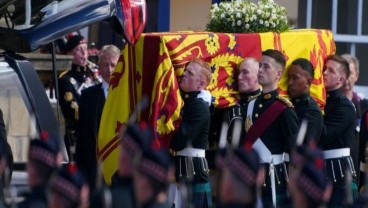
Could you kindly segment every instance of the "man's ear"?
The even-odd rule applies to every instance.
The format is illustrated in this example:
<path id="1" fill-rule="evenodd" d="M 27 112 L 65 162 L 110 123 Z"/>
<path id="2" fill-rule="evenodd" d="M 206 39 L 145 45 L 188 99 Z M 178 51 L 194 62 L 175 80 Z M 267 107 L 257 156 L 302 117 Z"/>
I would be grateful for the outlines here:
<path id="1" fill-rule="evenodd" d="M 344 86 L 346 81 L 346 78 L 344 76 L 340 76 L 338 80 L 338 82 L 340 85 L 341 83 L 343 87 Z"/>
<path id="2" fill-rule="evenodd" d="M 281 69 L 277 69 L 277 77 L 276 75 L 277 80 L 280 80 L 283 73 L 283 70 Z"/>
<path id="3" fill-rule="evenodd" d="M 309 86 L 311 86 L 313 79 L 313 77 L 308 77 L 307 80 L 307 84 L 308 82 Z"/>

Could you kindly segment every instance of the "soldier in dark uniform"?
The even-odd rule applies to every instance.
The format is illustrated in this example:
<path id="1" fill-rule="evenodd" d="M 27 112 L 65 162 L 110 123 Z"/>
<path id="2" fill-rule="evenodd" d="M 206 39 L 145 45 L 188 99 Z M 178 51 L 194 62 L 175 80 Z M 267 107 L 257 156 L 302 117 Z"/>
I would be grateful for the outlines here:
<path id="1" fill-rule="evenodd" d="M 174 168 L 171 157 L 167 149 L 154 147 L 144 150 L 138 157 L 135 162 L 135 169 L 133 179 L 136 203 L 138 208 L 169 208 L 173 207 L 168 203 L 168 197 L 167 193 L 169 182 L 174 179 Z"/>
<path id="2" fill-rule="evenodd" d="M 30 193 L 18 206 L 19 208 L 28 207 L 47 207 L 47 186 L 50 179 L 57 167 L 57 156 L 59 153 L 59 147 L 57 141 L 53 140 L 48 137 L 47 133 L 43 132 L 40 139 L 35 139 L 31 140 L 29 149 L 28 158 L 28 162 L 26 168 L 28 175 L 28 184 L 30 188 Z"/>
<path id="3" fill-rule="evenodd" d="M 258 73 L 260 66 L 259 62 L 255 58 L 251 57 L 248 57 L 243 60 L 239 67 L 238 72 L 237 81 L 238 79 L 238 89 L 241 96 L 241 101 L 242 105 L 243 105 L 251 100 L 255 99 L 257 97 L 261 94 L 260 86 L 258 82 Z M 247 112 L 242 110 L 243 113 Z"/>
<path id="4" fill-rule="evenodd" d="M 230 207 L 228 208 L 247 207 L 259 207 L 258 197 L 263 171 L 260 164 L 258 154 L 252 149 L 239 148 L 233 150 L 221 151 L 217 158 L 217 164 L 220 171 L 219 188 L 218 187 L 219 197 L 219 206 L 216 206 L 222 208 Z"/>
<path id="5" fill-rule="evenodd" d="M 314 76 L 314 70 L 313 66 L 309 60 L 302 58 L 300 58 L 293 61 L 288 72 L 288 93 L 290 97 L 295 109 L 300 122 L 303 120 L 307 120 L 307 130 L 305 140 L 304 138 L 304 143 L 308 143 L 312 139 L 317 142 L 320 138 L 323 128 L 323 118 L 322 113 L 319 107 L 315 101 L 310 95 L 310 87 L 312 83 Z"/>
<path id="6" fill-rule="evenodd" d="M 50 190 L 48 207 L 57 208 L 64 208 L 66 207 L 71 208 L 86 207 L 88 199 L 88 186 L 83 177 L 82 173 L 76 167 L 75 163 L 71 163 L 66 166 L 64 166 L 58 170 L 57 174 L 53 176 L 50 182 Z"/>
<path id="7" fill-rule="evenodd" d="M 355 133 L 355 110 L 353 104 L 343 95 L 341 90 L 349 74 L 348 62 L 343 58 L 337 55 L 328 56 L 324 68 L 324 72 L 323 72 L 326 91 L 327 91 L 327 97 L 325 109 L 324 124 L 325 130 L 323 133 L 318 145 L 324 150 L 324 157 L 328 176 L 334 183 L 333 192 L 329 206 L 343 206 L 346 200 L 345 193 L 348 191 L 352 191 L 355 201 L 357 196 L 356 174 L 353 162 L 350 156 L 350 151 Z M 353 174 L 353 179 L 352 186 L 347 188 L 346 179 L 345 175 L 348 170 Z"/>
<path id="8" fill-rule="evenodd" d="M 137 206 L 134 200 L 133 179 L 133 175 L 134 169 L 133 162 L 137 155 L 143 151 L 149 148 L 153 139 L 153 129 L 146 122 L 142 121 L 136 124 L 132 124 L 128 125 L 124 133 L 121 138 L 121 143 L 119 155 L 119 163 L 118 172 L 113 175 L 112 180 L 111 190 L 112 198 L 112 207 L 117 208 L 124 204 L 124 207 L 128 208 Z"/>
<path id="9" fill-rule="evenodd" d="M 175 158 L 176 179 L 178 183 L 186 183 L 192 187 L 187 189 L 189 190 L 189 196 L 192 200 L 195 207 L 212 207 L 212 198 L 208 165 L 205 156 L 205 150 L 208 149 L 208 139 L 210 120 L 210 112 L 207 103 L 202 99 L 197 97 L 201 90 L 205 89 L 211 79 L 211 70 L 207 63 L 198 59 L 193 59 L 188 64 L 179 84 L 184 102 L 184 106 L 182 109 L 182 123 L 172 139 L 171 144 L 172 153 Z"/>
<path id="10" fill-rule="evenodd" d="M 247 110 L 248 103 L 252 100 L 258 97 L 261 93 L 260 84 L 259 86 L 258 79 L 258 73 L 260 66 L 259 62 L 254 58 L 250 57 L 249 58 L 245 58 L 240 65 L 238 70 L 238 74 L 237 78 L 238 82 L 238 89 L 241 97 L 240 101 L 241 109 L 241 115 L 243 119 L 243 124 L 246 119 L 245 117 Z M 244 143 L 245 133 L 244 128 L 242 128 L 241 136 L 239 144 L 243 144 Z"/>
<path id="11" fill-rule="evenodd" d="M 93 83 L 87 71 L 87 67 L 88 54 L 87 43 L 83 36 L 79 35 L 76 35 L 69 38 L 67 43 L 65 49 L 67 55 L 73 55 L 72 66 L 70 70 L 62 74 L 61 75 L 58 81 L 59 85 L 59 96 L 58 100 L 65 120 L 65 136 L 64 138 L 68 155 L 70 160 L 72 159 L 70 151 L 70 147 L 74 145 L 76 138 L 77 123 L 79 114 L 79 108 L 81 91 L 86 88 L 93 85 Z"/>
<path id="12" fill-rule="evenodd" d="M 323 152 L 317 148 L 315 143 L 313 140 L 313 144 L 309 148 L 305 145 L 297 147 L 295 151 L 293 151 L 291 159 L 290 172 L 290 179 L 289 188 L 290 192 L 293 202 L 294 207 L 314 208 L 319 207 L 324 207 L 328 202 L 331 196 L 332 190 L 332 181 L 328 179 L 326 180 L 327 175 L 324 167 Z"/>
<path id="13" fill-rule="evenodd" d="M 299 128 L 299 123 L 295 111 L 292 107 L 292 103 L 284 98 L 279 97 L 277 85 L 282 75 L 286 62 L 284 56 L 280 51 L 270 49 L 262 52 L 261 66 L 258 75 L 258 81 L 262 88 L 262 94 L 248 103 L 247 108 L 245 124 L 246 135 L 243 146 L 247 148 L 251 147 L 256 150 L 265 168 L 265 180 L 262 189 L 262 202 L 265 207 L 280 206 L 287 206 L 290 200 L 287 195 L 287 167 L 285 162 L 292 146 Z"/>
<path id="14" fill-rule="evenodd" d="M 358 93 L 354 92 L 354 86 L 357 81 L 359 77 L 359 60 L 355 57 L 349 54 L 344 54 L 340 56 L 345 58 L 349 64 L 349 69 L 350 73 L 349 77 L 342 88 L 343 93 L 354 105 L 356 111 L 355 116 L 356 120 L 355 139 L 351 151 L 351 156 L 354 162 L 354 168 L 359 169 L 359 159 L 360 151 L 365 152 L 365 146 L 360 146 L 359 139 L 360 125 L 362 116 L 365 111 L 368 110 L 368 100 L 360 97 Z M 359 170 L 357 171 L 358 176 L 357 177 L 360 188 L 364 183 L 365 174 L 362 174 L 360 178 Z"/>

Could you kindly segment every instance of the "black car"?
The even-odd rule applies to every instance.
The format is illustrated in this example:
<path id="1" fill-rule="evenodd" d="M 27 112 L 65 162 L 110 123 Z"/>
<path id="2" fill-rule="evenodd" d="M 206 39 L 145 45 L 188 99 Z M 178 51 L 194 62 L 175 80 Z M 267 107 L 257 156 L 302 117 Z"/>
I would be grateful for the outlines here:
<path id="1" fill-rule="evenodd" d="M 115 32 L 129 43 L 134 44 L 143 30 L 146 20 L 146 0 L 86 0 L 82 1 L 74 0 L 0 0 L 0 108 L 3 113 L 8 142 L 12 148 L 14 161 L 14 169 L 12 183 L 20 186 L 26 184 L 26 176 L 24 169 L 27 159 L 29 138 L 38 137 L 44 129 L 49 133 L 50 138 L 58 140 L 61 148 L 65 151 L 65 146 L 59 130 L 59 126 L 48 98 L 32 63 L 17 53 L 25 53 L 34 51 L 42 45 L 48 44 L 72 32 L 79 30 L 97 22 L 106 21 L 110 23 Z M 64 154 L 65 163 L 69 161 L 65 153 Z"/>

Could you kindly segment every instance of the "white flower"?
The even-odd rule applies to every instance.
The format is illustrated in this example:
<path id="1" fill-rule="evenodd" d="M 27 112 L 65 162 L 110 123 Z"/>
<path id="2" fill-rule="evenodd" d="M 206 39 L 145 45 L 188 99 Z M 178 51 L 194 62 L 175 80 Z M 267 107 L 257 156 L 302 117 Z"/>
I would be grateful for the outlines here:
<path id="1" fill-rule="evenodd" d="M 253 3 L 248 0 L 233 0 L 229 1 L 223 1 L 220 3 L 216 3 L 211 6 L 210 13 L 209 17 L 211 18 L 207 28 L 212 31 L 219 32 L 261 32 L 274 31 L 281 32 L 287 29 L 287 13 L 285 7 L 283 7 L 274 2 L 274 0 L 258 0 L 257 4 Z"/>

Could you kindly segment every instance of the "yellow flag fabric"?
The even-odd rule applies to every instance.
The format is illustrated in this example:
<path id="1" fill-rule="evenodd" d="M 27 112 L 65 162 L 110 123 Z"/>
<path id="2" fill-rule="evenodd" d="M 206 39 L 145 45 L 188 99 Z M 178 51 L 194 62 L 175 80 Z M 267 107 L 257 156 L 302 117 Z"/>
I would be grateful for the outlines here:
<path id="1" fill-rule="evenodd" d="M 298 58 L 305 58 L 311 61 L 315 69 L 314 78 L 311 88 L 311 95 L 323 110 L 326 98 L 326 93 L 324 87 L 324 83 L 322 75 L 323 73 L 323 65 L 327 56 L 335 53 L 335 45 L 332 32 L 328 30 L 314 30 L 304 29 L 302 30 L 294 30 L 284 33 L 261 33 L 262 51 L 269 49 L 274 49 L 282 51 L 287 59 L 286 68 L 279 82 L 279 91 L 281 95 L 287 96 L 287 83 L 288 81 L 287 76 L 289 67 L 294 60 Z"/>
<path id="2" fill-rule="evenodd" d="M 101 162 L 105 180 L 109 185 L 118 165 L 119 130 L 126 124 L 130 115 L 134 110 L 138 102 L 145 96 L 150 100 L 148 107 L 139 113 L 137 120 L 146 120 L 154 127 L 156 140 L 163 146 L 169 146 L 171 137 L 173 133 L 180 123 L 180 111 L 183 105 L 178 84 L 178 80 L 182 74 L 187 63 L 194 58 L 201 58 L 210 64 L 212 72 L 212 80 L 207 88 L 213 96 L 212 103 L 216 108 L 226 108 L 234 105 L 238 102 L 237 81 L 237 67 L 244 57 L 254 57 L 259 59 L 263 50 L 271 48 L 281 50 L 288 59 L 287 66 L 295 59 L 302 57 L 311 60 L 316 69 L 315 77 L 312 87 L 312 95 L 322 107 L 325 102 L 322 74 L 323 62 L 327 55 L 334 54 L 335 46 L 331 31 L 309 29 L 307 30 L 294 30 L 284 33 L 236 34 L 201 32 L 153 33 L 144 34 L 140 37 L 135 46 L 129 45 L 124 46 L 117 66 L 112 76 L 108 94 L 101 120 L 97 144 L 97 155 Z M 287 77 L 283 76 L 279 84 L 280 93 L 286 95 Z"/>

